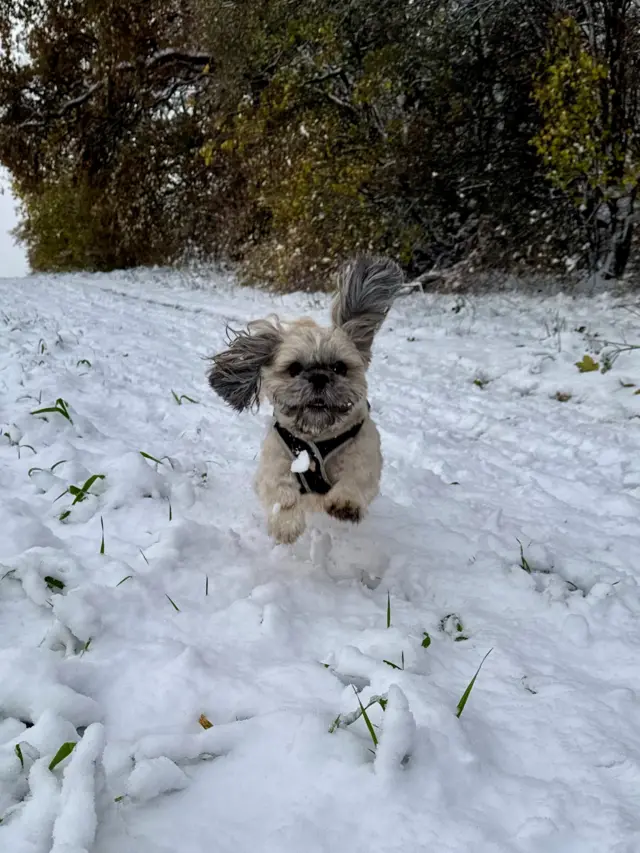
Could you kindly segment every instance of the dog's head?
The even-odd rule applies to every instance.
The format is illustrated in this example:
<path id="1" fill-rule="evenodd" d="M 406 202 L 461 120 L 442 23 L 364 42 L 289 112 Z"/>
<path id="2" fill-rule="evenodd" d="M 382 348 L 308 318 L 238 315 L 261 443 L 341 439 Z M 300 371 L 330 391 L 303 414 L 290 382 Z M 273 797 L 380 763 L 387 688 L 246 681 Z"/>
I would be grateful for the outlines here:
<path id="1" fill-rule="evenodd" d="M 360 257 L 340 271 L 338 289 L 332 307 L 332 326 L 324 329 L 308 318 L 285 324 L 277 318 L 254 321 L 244 331 L 232 332 L 229 348 L 213 357 L 208 379 L 212 389 L 238 412 L 258 404 L 263 395 L 272 403 L 277 417 L 283 425 L 301 434 L 313 437 L 348 422 L 357 408 L 367 400 L 366 370 L 370 361 L 373 341 L 403 283 L 402 272 L 395 263 L 387 259 Z"/>

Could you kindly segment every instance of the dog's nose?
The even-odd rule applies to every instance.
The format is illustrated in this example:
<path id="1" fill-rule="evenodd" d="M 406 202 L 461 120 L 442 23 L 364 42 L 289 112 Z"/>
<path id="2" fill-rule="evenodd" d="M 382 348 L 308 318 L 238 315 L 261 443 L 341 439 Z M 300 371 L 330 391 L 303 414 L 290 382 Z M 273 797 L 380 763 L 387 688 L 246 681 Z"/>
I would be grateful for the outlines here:
<path id="1" fill-rule="evenodd" d="M 323 373 L 315 372 L 308 375 L 308 380 L 312 386 L 315 391 L 322 391 L 329 381 L 329 377 Z"/>

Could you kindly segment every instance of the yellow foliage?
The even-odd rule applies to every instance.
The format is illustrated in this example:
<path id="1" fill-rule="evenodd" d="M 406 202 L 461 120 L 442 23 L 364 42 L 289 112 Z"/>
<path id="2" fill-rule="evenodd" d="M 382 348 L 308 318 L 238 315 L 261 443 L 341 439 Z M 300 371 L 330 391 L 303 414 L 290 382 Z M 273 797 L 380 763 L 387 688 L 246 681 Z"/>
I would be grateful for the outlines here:
<path id="1" fill-rule="evenodd" d="M 418 234 L 382 212 L 375 198 L 381 163 L 389 160 L 389 149 L 401 133 L 393 111 L 400 90 L 389 68 L 399 49 L 392 47 L 370 52 L 353 92 L 351 119 L 330 99 L 308 84 L 311 76 L 323 79 L 339 48 L 334 21 L 291 21 L 287 33 L 288 46 L 305 41 L 305 66 L 283 64 L 254 102 L 246 98 L 230 124 L 227 141 L 207 144 L 200 151 L 209 166 L 215 157 L 239 155 L 250 184 L 255 207 L 268 223 L 268 232 L 247 247 L 244 266 L 247 281 L 267 281 L 283 289 L 301 289 L 335 267 L 336 261 L 356 251 L 387 248 L 402 259 L 409 259 Z M 381 108 L 388 119 L 375 140 L 371 138 L 370 128 L 358 118 L 358 109 Z M 327 275 L 327 287 L 333 286 Z"/>
<path id="2" fill-rule="evenodd" d="M 608 77 L 608 69 L 583 46 L 580 28 L 573 18 L 565 17 L 558 20 L 554 28 L 552 43 L 545 53 L 541 72 L 534 82 L 533 95 L 541 112 L 542 128 L 532 141 L 549 170 L 549 176 L 555 185 L 564 190 L 576 189 L 578 194 L 585 183 L 592 188 L 605 188 L 611 179 L 612 159 L 608 154 L 610 127 L 603 121 L 602 84 Z"/>

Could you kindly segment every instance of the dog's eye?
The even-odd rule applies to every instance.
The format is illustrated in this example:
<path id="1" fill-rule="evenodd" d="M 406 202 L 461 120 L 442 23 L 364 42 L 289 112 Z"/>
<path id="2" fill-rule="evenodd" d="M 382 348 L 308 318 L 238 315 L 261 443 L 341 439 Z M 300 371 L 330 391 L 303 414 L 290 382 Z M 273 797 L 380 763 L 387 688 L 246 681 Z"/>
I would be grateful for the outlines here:
<path id="1" fill-rule="evenodd" d="M 331 366 L 332 371 L 337 374 L 342 376 L 346 375 L 347 371 L 347 367 L 345 363 L 341 361 L 338 361 Z"/>
<path id="2" fill-rule="evenodd" d="M 295 362 L 291 363 L 288 369 L 289 374 L 292 378 L 298 375 L 302 372 L 302 366 L 299 362 L 295 361 Z"/>

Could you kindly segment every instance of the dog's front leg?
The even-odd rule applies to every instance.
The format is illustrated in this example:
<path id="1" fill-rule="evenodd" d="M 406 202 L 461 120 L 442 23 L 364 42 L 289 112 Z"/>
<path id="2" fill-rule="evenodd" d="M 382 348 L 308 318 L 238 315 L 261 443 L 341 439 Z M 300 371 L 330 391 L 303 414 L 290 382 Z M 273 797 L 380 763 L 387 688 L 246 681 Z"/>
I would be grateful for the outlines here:
<path id="1" fill-rule="evenodd" d="M 371 502 L 378 495 L 382 464 L 379 435 L 374 422 L 367 418 L 353 445 L 349 446 L 338 459 L 330 474 L 334 484 L 324 498 L 324 508 L 327 513 L 338 520 L 357 523 L 363 519 Z"/>
<path id="2" fill-rule="evenodd" d="M 291 461 L 276 434 L 272 431 L 267 436 L 262 448 L 256 482 L 256 490 L 267 516 L 268 533 L 278 544 L 290 544 L 296 541 L 304 531 L 306 525 L 305 514 L 297 481 L 291 470 Z"/>

